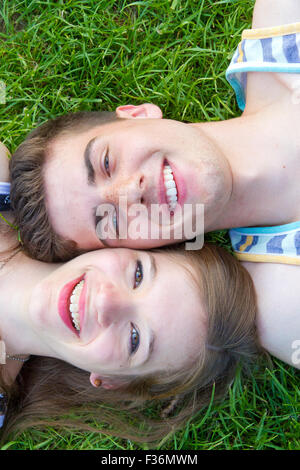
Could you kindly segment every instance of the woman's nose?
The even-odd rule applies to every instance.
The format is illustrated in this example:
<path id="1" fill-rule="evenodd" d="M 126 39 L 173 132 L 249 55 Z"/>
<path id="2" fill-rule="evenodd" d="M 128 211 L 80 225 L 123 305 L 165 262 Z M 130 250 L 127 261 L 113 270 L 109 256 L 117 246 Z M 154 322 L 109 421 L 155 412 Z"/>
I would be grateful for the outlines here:
<path id="1" fill-rule="evenodd" d="M 98 292 L 97 291 L 96 299 L 97 321 L 101 326 L 106 328 L 122 319 L 128 310 L 128 303 L 124 298 L 120 291 L 113 283 L 109 282 L 102 283 Z"/>

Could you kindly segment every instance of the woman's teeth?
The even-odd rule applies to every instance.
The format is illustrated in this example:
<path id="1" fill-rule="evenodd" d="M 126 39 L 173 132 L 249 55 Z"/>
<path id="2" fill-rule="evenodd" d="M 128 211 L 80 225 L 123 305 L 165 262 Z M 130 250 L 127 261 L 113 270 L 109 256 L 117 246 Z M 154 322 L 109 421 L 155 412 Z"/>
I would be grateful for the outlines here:
<path id="1" fill-rule="evenodd" d="M 70 305 L 69 310 L 72 318 L 72 322 L 76 330 L 80 332 L 80 327 L 79 306 L 79 300 L 82 289 L 84 284 L 84 280 L 81 280 L 75 287 L 72 292 L 70 299 Z"/>
<path id="2" fill-rule="evenodd" d="M 171 211 L 175 209 L 177 204 L 177 191 L 176 184 L 174 180 L 173 173 L 170 166 L 168 164 L 164 164 L 164 171 L 163 169 L 164 177 L 164 182 L 169 209 Z"/>

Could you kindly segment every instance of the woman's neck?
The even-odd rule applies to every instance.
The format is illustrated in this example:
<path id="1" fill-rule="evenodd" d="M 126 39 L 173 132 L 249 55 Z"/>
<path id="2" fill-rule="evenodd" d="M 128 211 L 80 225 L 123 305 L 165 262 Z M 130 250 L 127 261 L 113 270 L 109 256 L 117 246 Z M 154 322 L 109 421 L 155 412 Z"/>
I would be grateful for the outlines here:
<path id="1" fill-rule="evenodd" d="M 14 224 L 13 214 L 8 211 L 2 214 L 8 222 L 7 224 L 2 217 L 0 220 L 0 297 L 1 301 L 0 308 L 0 339 L 5 342 L 6 352 L 10 354 L 38 354 L 43 352 L 39 343 L 38 338 L 32 329 L 28 311 L 29 301 L 33 289 L 36 284 L 43 276 L 47 275 L 49 271 L 54 269 L 53 265 L 48 265 L 30 259 L 22 252 L 17 252 L 19 245 L 17 235 L 17 231 L 12 229 L 10 224 Z M 0 141 L 0 182 L 9 182 L 9 153 L 6 147 Z M 9 368 L 9 375 L 14 378 L 17 374 L 20 368 L 20 364 L 16 361 L 10 361 Z"/>
<path id="2" fill-rule="evenodd" d="M 40 262 L 29 258 L 21 251 L 20 251 L 4 265 L 0 272 L 0 296 L 1 300 L 0 319 L 0 333 L 1 339 L 5 341 L 7 353 L 15 355 L 18 354 L 34 355 L 46 354 L 37 333 L 34 329 L 29 313 L 29 308 L 30 302 L 34 288 L 41 279 L 46 276 L 55 269 L 53 265 Z"/>

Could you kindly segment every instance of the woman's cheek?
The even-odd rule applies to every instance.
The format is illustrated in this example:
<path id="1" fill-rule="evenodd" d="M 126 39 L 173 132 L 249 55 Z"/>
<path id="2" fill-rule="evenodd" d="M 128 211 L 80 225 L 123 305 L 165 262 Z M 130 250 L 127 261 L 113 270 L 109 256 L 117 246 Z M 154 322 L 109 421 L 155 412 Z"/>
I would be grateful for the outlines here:
<path id="1" fill-rule="evenodd" d="M 124 353 L 124 347 L 122 350 L 122 343 L 119 337 L 113 329 L 109 329 L 98 337 L 94 342 L 93 348 L 89 352 L 90 360 L 99 367 L 99 371 L 104 370 L 113 372 L 118 370 L 121 366 L 124 361 L 125 354 Z"/>

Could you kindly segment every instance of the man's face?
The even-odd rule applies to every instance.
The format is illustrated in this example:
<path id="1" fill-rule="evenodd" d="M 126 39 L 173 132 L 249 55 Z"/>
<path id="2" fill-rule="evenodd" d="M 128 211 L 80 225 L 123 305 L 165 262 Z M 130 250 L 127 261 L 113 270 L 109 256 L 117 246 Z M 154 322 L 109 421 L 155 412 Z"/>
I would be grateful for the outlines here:
<path id="1" fill-rule="evenodd" d="M 185 239 L 185 229 L 181 231 L 182 235 L 174 239 L 175 226 L 191 221 L 183 220 L 184 206 L 196 207 L 196 204 L 205 204 L 205 222 L 209 223 L 221 212 L 231 190 L 231 178 L 227 163 L 219 152 L 213 153 L 205 135 L 192 125 L 159 118 L 155 112 L 151 114 L 151 105 L 147 105 L 147 111 L 141 120 L 130 115 L 132 106 L 120 108 L 125 110 L 118 115 L 129 118 L 94 127 L 81 133 L 61 136 L 52 143 L 44 168 L 44 175 L 46 191 L 46 202 L 52 225 L 56 233 L 67 239 L 74 240 L 81 250 L 90 250 L 105 246 L 120 247 L 150 248 Z M 157 207 L 162 207 L 161 218 L 157 218 Z M 195 218 L 196 211 L 186 217 Z"/>

